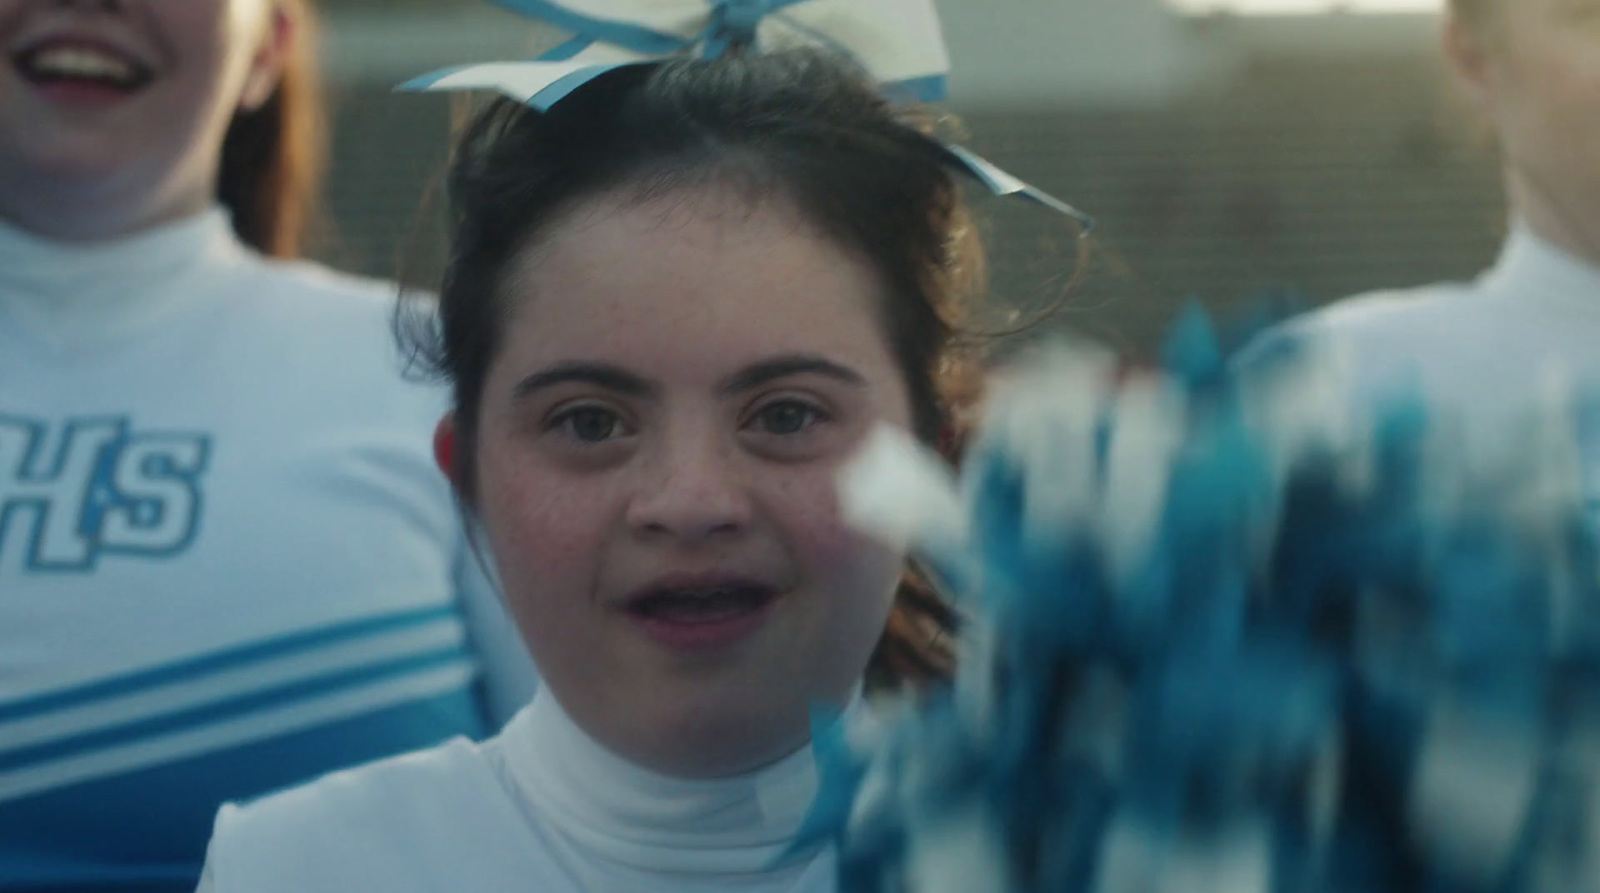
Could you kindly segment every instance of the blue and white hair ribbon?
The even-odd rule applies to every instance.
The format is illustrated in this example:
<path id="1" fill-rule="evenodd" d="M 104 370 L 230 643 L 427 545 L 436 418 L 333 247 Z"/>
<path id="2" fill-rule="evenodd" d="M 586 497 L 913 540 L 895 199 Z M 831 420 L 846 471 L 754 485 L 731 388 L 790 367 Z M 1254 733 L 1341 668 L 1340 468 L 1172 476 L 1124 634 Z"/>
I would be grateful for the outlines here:
<path id="1" fill-rule="evenodd" d="M 620 67 L 655 64 L 668 56 L 694 53 L 712 59 L 737 46 L 770 52 L 799 47 L 824 47 L 855 60 L 892 97 L 934 102 L 944 98 L 950 62 L 933 0 L 493 0 L 495 4 L 573 33 L 575 37 L 536 60 L 475 64 L 434 72 L 401 85 L 403 91 L 495 91 L 544 112 L 593 79 Z M 1087 214 L 1015 177 L 960 146 L 945 144 L 948 160 L 999 196 L 1022 196 L 1069 217 L 1089 231 L 1095 223 Z"/>

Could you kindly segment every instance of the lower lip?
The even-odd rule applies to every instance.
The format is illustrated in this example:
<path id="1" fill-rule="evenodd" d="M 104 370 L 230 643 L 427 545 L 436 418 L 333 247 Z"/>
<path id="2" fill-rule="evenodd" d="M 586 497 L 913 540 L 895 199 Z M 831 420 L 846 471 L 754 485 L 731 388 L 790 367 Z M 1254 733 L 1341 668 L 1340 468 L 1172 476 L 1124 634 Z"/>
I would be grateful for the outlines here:
<path id="1" fill-rule="evenodd" d="M 765 625 L 771 613 L 775 599 L 769 599 L 753 610 L 723 619 L 704 622 L 690 622 L 674 621 L 634 614 L 628 614 L 652 640 L 671 649 L 686 651 L 702 651 L 722 649 L 736 644 L 748 638 Z"/>
<path id="2" fill-rule="evenodd" d="M 53 104 L 84 109 L 99 109 L 114 106 L 127 100 L 137 92 L 99 84 L 79 82 L 53 82 L 41 84 L 31 82 L 34 90 Z"/>

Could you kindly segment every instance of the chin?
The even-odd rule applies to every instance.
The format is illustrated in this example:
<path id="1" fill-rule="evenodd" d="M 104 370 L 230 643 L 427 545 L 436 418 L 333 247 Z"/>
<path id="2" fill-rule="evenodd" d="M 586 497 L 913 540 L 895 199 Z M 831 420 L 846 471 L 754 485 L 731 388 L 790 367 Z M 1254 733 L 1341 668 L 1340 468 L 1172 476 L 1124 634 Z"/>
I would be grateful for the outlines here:
<path id="1" fill-rule="evenodd" d="M 653 720 L 640 731 L 639 738 L 653 753 L 641 761 L 660 772 L 689 777 L 719 777 L 745 773 L 781 759 L 809 743 L 810 731 L 810 707 L 803 703 L 776 703 L 768 691 L 716 692 L 702 683 L 700 688 L 685 693 L 682 698 L 657 698 L 649 709 Z"/>
<path id="2" fill-rule="evenodd" d="M 80 135 L 46 138 L 41 135 L 20 145 L 7 145 L 0 149 L 0 163 L 10 172 L 33 181 L 49 181 L 55 189 L 63 185 L 80 184 L 86 187 L 117 180 L 130 165 L 127 153 L 116 149 L 113 138 L 103 135 Z"/>

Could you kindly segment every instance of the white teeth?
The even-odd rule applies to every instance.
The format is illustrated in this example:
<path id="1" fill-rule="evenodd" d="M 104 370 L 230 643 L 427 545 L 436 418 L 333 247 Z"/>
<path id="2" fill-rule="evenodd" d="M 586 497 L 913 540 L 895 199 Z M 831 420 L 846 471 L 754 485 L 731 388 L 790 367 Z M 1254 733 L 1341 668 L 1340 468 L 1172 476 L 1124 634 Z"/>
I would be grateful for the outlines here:
<path id="1" fill-rule="evenodd" d="M 54 48 L 35 53 L 28 66 L 35 75 L 46 76 L 96 78 L 127 82 L 133 81 L 137 75 L 132 66 L 118 58 L 92 50 L 81 48 Z"/>

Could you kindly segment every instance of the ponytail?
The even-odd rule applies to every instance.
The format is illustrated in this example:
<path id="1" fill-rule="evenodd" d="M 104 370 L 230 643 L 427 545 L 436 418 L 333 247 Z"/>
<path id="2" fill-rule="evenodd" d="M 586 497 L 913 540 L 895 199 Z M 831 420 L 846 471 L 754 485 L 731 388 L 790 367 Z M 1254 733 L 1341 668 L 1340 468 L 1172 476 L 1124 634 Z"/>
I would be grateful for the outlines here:
<path id="1" fill-rule="evenodd" d="M 317 27 L 310 0 L 276 0 L 292 19 L 295 38 L 278 87 L 259 109 L 238 112 L 225 137 L 217 190 L 220 201 L 231 212 L 234 227 L 241 240 L 266 256 L 281 258 L 299 257 L 304 249 L 308 228 L 313 221 L 327 157 L 326 103 L 317 60 Z"/>

